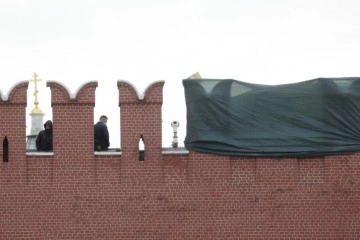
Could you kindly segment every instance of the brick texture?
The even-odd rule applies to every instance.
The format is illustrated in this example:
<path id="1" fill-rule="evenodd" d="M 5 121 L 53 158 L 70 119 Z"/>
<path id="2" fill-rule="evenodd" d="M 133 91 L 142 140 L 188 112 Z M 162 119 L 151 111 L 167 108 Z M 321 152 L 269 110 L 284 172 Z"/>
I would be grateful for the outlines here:
<path id="1" fill-rule="evenodd" d="M 164 82 L 157 82 L 146 88 L 143 99 L 139 97 L 130 83 L 119 81 L 117 85 L 119 92 L 119 105 L 121 128 L 121 155 L 95 155 L 93 149 L 93 128 L 96 82 L 90 82 L 82 86 L 74 97 L 70 96 L 65 87 L 56 82 L 47 82 L 51 94 L 54 128 L 54 155 L 26 155 L 26 109 L 27 83 L 19 83 L 11 92 L 7 100 L 0 99 L 0 138 L 2 143 L 6 135 L 8 140 L 9 162 L 3 162 L 3 144 L 0 145 L 0 239 L 176 239 L 360 239 L 360 153 L 312 158 L 252 158 L 211 155 L 191 151 L 187 154 L 163 154 L 161 145 L 163 88 Z M 144 161 L 139 161 L 139 141 L 142 136 L 145 149 Z"/>

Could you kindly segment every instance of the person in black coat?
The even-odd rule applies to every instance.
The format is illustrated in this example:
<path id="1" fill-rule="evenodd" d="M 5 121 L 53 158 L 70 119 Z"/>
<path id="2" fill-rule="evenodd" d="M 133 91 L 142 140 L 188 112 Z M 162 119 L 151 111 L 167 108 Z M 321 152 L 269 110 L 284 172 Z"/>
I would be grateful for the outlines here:
<path id="1" fill-rule="evenodd" d="M 51 120 L 49 120 L 45 122 L 44 126 L 44 130 L 41 130 L 38 135 L 36 141 L 36 147 L 38 151 L 52 151 L 53 149 L 52 138 L 52 134 L 53 124 Z"/>
<path id="2" fill-rule="evenodd" d="M 94 150 L 97 151 L 106 151 L 110 145 L 109 140 L 109 134 L 107 126 L 107 122 L 108 118 L 104 115 L 102 115 L 99 120 L 94 126 Z"/>

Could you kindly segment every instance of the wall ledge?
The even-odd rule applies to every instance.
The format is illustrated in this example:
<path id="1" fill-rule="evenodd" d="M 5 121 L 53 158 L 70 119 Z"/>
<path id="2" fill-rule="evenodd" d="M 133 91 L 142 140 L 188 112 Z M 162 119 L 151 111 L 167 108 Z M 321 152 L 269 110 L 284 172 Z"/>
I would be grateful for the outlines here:
<path id="1" fill-rule="evenodd" d="M 53 152 L 49 152 L 37 151 L 32 151 L 30 152 L 26 152 L 26 156 L 53 156 L 54 154 Z"/>
<path id="2" fill-rule="evenodd" d="M 187 150 L 183 147 L 178 147 L 180 148 L 162 148 L 162 154 L 165 155 L 178 155 L 189 154 L 189 151 Z M 117 156 L 121 156 L 122 154 L 121 150 L 111 149 L 112 150 L 106 151 L 95 151 L 94 154 L 96 156 L 113 156 L 111 155 Z M 27 153 L 26 151 L 26 156 L 52 156 L 55 154 L 52 152 L 32 151 L 29 151 L 29 149 Z"/>
<path id="3" fill-rule="evenodd" d="M 176 148 L 162 148 L 162 154 L 165 155 L 176 155 L 189 154 L 189 151 L 184 147 L 180 147 Z"/>
<path id="4" fill-rule="evenodd" d="M 115 156 L 117 155 L 121 156 L 122 155 L 121 151 L 95 151 L 94 154 L 96 156 Z"/>

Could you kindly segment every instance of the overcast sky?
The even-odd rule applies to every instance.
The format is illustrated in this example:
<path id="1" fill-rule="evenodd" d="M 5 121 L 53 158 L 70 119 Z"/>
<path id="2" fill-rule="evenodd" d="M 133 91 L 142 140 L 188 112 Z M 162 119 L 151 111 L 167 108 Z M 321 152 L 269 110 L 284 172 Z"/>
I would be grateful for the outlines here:
<path id="1" fill-rule="evenodd" d="M 149 84 L 155 81 L 164 80 L 163 128 L 163 147 L 171 146 L 172 137 L 171 120 L 180 120 L 179 137 L 179 145 L 183 146 L 186 130 L 186 110 L 182 80 L 197 71 L 205 78 L 229 78 L 253 83 L 276 84 L 303 81 L 320 77 L 345 77 L 360 76 L 360 1 L 356 0 L 176 0 L 57 0 L 0 0 L 0 65 L 1 69 L 0 88 L 3 94 L 7 94 L 9 89 L 18 82 L 31 79 L 35 71 L 42 80 L 39 86 L 39 95 L 40 107 L 45 114 L 44 120 L 52 119 L 50 104 L 50 90 L 46 86 L 46 81 L 53 80 L 60 82 L 74 92 L 85 82 L 98 80 L 94 124 L 101 114 L 109 115 L 110 147 L 120 147 L 120 136 L 117 80 L 124 80 L 133 83 L 141 94 Z M 32 95 L 34 85 L 30 84 L 27 114 L 34 108 Z"/>

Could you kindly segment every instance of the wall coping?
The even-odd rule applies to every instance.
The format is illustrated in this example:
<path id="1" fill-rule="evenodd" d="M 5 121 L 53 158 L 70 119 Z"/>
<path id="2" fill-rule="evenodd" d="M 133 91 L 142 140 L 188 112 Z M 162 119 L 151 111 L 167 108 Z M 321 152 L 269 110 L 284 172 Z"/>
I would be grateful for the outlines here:
<path id="1" fill-rule="evenodd" d="M 79 91 L 85 86 L 88 84 L 95 83 L 97 83 L 97 81 L 89 81 L 85 82 L 78 87 L 75 92 L 71 92 L 71 91 L 67 86 L 60 82 L 53 80 L 48 80 L 46 83 L 48 88 L 51 84 L 57 84 L 65 89 L 69 96 L 70 100 L 75 100 Z"/>
<path id="2" fill-rule="evenodd" d="M 126 80 L 118 80 L 118 87 L 120 83 L 125 83 L 131 86 L 136 93 L 139 100 L 144 100 L 145 96 L 146 93 L 149 88 L 158 83 L 164 83 L 166 82 L 162 80 L 154 81 L 148 84 L 144 90 L 143 93 L 140 93 L 136 86 L 133 83 Z"/>
<path id="3" fill-rule="evenodd" d="M 30 81 L 26 80 L 25 80 L 18 82 L 13 85 L 8 91 L 6 94 L 3 94 L 1 90 L 0 91 L 0 96 L 3 102 L 4 100 L 4 102 L 9 100 L 8 99 L 9 96 L 16 87 L 19 86 L 24 83 L 28 83 Z"/>

